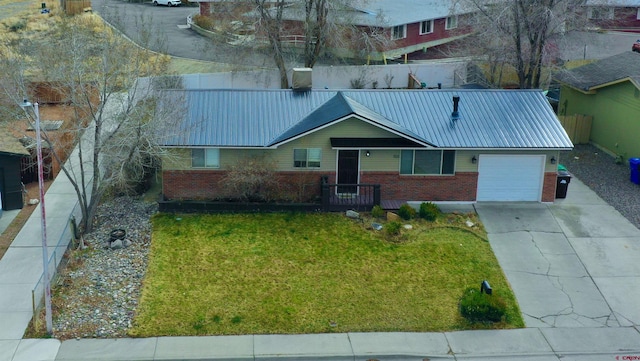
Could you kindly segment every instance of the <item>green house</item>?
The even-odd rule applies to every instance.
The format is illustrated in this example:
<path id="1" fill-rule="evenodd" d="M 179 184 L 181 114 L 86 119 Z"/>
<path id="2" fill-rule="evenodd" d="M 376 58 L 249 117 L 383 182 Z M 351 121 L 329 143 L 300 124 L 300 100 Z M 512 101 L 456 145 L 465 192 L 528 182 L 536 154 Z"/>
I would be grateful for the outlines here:
<path id="1" fill-rule="evenodd" d="M 561 84 L 561 88 L 558 112 L 559 116 L 581 114 L 592 116 L 593 120 L 590 138 L 591 143 L 612 154 L 626 159 L 632 157 L 640 157 L 640 54 L 631 51 L 612 56 L 556 75 L 554 79 Z"/>

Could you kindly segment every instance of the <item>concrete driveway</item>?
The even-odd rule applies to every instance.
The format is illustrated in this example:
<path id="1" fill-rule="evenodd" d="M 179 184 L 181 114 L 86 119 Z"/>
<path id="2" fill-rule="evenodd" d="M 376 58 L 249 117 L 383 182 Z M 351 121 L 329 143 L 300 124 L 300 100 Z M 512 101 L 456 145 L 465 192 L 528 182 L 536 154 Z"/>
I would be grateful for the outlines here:
<path id="1" fill-rule="evenodd" d="M 524 317 L 527 327 L 612 327 L 640 325 L 640 308 L 636 305 L 640 295 L 640 241 L 640 231 L 580 181 L 574 177 L 570 184 L 566 199 L 559 199 L 553 204 L 523 203 L 478 203 L 475 207 L 488 232 L 490 243 L 514 291 Z"/>

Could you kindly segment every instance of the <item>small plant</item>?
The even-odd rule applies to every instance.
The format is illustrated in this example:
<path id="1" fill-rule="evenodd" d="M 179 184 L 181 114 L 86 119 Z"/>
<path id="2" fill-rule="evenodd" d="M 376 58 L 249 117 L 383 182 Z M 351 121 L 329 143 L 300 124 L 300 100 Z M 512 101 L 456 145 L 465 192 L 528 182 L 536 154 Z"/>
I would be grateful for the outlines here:
<path id="1" fill-rule="evenodd" d="M 441 213 L 439 207 L 435 204 L 431 202 L 422 202 L 419 208 L 419 214 L 420 218 L 430 221 L 435 221 L 437 218 Z"/>
<path id="2" fill-rule="evenodd" d="M 27 25 L 26 21 L 21 19 L 22 20 L 17 20 L 17 21 L 9 25 L 9 30 L 12 32 L 17 32 L 25 29 Z"/>
<path id="3" fill-rule="evenodd" d="M 506 303 L 503 298 L 495 294 L 490 295 L 480 292 L 480 290 L 476 288 L 468 288 L 464 293 L 460 301 L 460 312 L 464 318 L 471 322 L 501 322 L 505 316 L 506 310 Z"/>
<path id="4" fill-rule="evenodd" d="M 414 208 L 413 208 L 408 204 L 404 204 L 399 208 L 398 213 L 398 215 L 404 220 L 409 220 L 415 218 L 416 214 L 416 212 Z"/>
<path id="5" fill-rule="evenodd" d="M 384 215 L 384 211 L 382 207 L 378 205 L 376 205 L 372 208 L 371 212 L 371 216 L 375 218 L 382 218 Z"/>
<path id="6" fill-rule="evenodd" d="M 393 222 L 389 222 L 384 226 L 384 230 L 387 235 L 392 237 L 400 235 L 401 230 L 402 226 L 400 222 L 392 221 Z"/>

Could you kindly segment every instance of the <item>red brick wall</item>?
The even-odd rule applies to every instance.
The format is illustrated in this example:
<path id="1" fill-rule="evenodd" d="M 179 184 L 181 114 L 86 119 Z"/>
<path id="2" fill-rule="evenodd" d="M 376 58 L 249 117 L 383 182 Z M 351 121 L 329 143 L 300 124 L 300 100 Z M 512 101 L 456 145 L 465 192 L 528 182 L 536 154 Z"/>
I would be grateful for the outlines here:
<path id="1" fill-rule="evenodd" d="M 381 198 L 389 200 L 460 201 L 475 201 L 477 188 L 478 173 L 472 172 L 459 172 L 452 176 L 410 176 L 400 175 L 396 172 L 363 172 L 360 179 L 360 183 L 381 185 Z M 167 200 L 211 200 L 223 196 L 220 182 L 225 175 L 225 171 L 192 170 L 188 171 L 163 171 L 163 194 Z M 329 176 L 329 183 L 335 183 L 335 172 L 282 172 L 278 175 L 281 193 L 281 197 L 293 200 L 303 197 L 310 200 L 320 196 L 320 176 L 325 175 Z M 555 172 L 545 173 L 542 198 L 542 202 L 553 202 L 555 198 L 557 176 Z"/>
<path id="2" fill-rule="evenodd" d="M 381 184 L 381 199 L 406 200 L 445 201 L 475 201 L 476 195 L 478 174 L 474 172 L 459 172 L 452 176 L 412 176 L 400 175 L 396 172 L 367 172 L 361 174 L 361 183 L 377 184 Z"/>
<path id="3" fill-rule="evenodd" d="M 226 171 L 205 170 L 190 170 L 186 171 L 163 171 L 163 194 L 166 200 L 212 200 L 224 196 L 224 190 L 221 182 L 226 174 Z M 335 173 L 317 172 L 280 172 L 278 175 L 279 189 L 281 198 L 295 201 L 304 200 L 311 200 L 320 196 L 320 183 L 322 175 L 329 175 L 332 182 L 335 177 Z"/>
<path id="4" fill-rule="evenodd" d="M 544 182 L 542 196 L 542 202 L 554 202 L 557 182 L 557 173 L 553 172 L 549 172 L 544 174 Z"/>

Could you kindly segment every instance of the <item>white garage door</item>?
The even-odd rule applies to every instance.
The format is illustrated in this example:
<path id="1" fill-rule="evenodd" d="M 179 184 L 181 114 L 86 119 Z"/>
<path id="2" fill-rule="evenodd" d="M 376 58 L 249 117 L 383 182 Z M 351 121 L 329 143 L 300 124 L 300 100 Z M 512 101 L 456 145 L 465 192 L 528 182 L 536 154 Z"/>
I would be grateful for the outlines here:
<path id="1" fill-rule="evenodd" d="M 545 155 L 479 155 L 479 170 L 477 196 L 477 201 L 540 201 L 542 192 L 544 169 Z"/>

